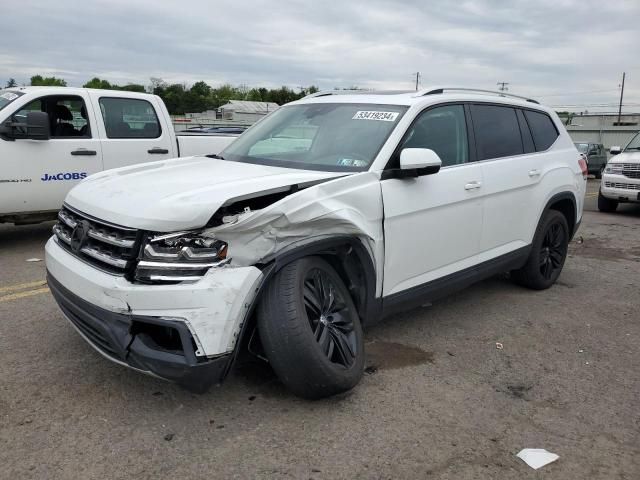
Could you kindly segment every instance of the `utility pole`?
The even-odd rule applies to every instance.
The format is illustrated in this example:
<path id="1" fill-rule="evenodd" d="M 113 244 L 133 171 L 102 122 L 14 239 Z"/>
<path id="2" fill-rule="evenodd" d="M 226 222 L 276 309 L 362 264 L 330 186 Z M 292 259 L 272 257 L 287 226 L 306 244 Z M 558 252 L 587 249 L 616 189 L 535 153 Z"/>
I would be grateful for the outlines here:
<path id="1" fill-rule="evenodd" d="M 508 89 L 507 85 L 509 85 L 509 83 L 507 82 L 497 82 L 497 85 L 499 85 L 499 91 L 504 92 L 504 91 L 508 91 Z"/>
<path id="2" fill-rule="evenodd" d="M 420 76 L 421 76 L 420 72 L 416 72 L 416 79 L 415 90 L 418 91 L 419 89 Z"/>
<path id="3" fill-rule="evenodd" d="M 619 127 L 621 120 L 621 111 L 623 99 L 624 88 L 626 72 L 623 72 L 622 82 L 621 86 L 621 90 L 619 106 L 618 119 L 617 123 Z"/>

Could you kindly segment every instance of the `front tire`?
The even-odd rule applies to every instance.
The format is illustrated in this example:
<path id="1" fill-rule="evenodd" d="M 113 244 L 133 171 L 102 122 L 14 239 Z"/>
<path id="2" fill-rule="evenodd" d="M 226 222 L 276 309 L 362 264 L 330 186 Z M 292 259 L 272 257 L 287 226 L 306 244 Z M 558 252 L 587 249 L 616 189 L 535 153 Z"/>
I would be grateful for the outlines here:
<path id="1" fill-rule="evenodd" d="M 615 212 L 618 206 L 619 202 L 614 200 L 609 199 L 603 196 L 599 190 L 598 199 L 598 211 L 605 213 L 610 213 Z"/>
<path id="2" fill-rule="evenodd" d="M 346 286 L 333 267 L 320 257 L 305 257 L 287 265 L 277 273 L 267 286 L 259 304 L 257 315 L 258 330 L 268 359 L 279 378 L 288 389 L 298 396 L 309 399 L 317 399 L 349 390 L 360 381 L 364 368 L 364 346 L 363 333 L 357 311 Z"/>
<path id="3" fill-rule="evenodd" d="M 511 276 L 518 284 L 532 289 L 541 290 L 546 289 L 555 283 L 561 272 L 567 255 L 569 238 L 569 229 L 567 221 L 563 214 L 555 210 L 549 210 L 545 215 L 539 225 L 535 235 L 527 262 L 522 268 L 511 272 Z"/>
<path id="4" fill-rule="evenodd" d="M 595 173 L 595 178 L 598 179 L 602 179 L 602 175 L 604 171 L 605 167 L 605 165 L 602 165 L 599 170 Z"/>

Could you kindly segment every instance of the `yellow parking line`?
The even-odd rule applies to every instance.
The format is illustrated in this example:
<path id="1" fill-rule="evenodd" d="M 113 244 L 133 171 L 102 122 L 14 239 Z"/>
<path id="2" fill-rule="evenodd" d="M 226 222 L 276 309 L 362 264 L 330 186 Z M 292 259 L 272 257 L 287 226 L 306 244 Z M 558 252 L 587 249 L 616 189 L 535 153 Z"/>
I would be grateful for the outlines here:
<path id="1" fill-rule="evenodd" d="M 49 291 L 49 287 L 45 287 L 39 289 L 16 293 L 0 297 L 0 303 L 14 300 L 22 298 L 28 297 L 47 292 Z"/>
<path id="2" fill-rule="evenodd" d="M 38 287 L 46 284 L 46 280 L 42 280 L 38 281 L 32 282 L 27 283 L 12 285 L 5 287 L 0 287 L 0 293 L 13 292 L 30 288 Z"/>

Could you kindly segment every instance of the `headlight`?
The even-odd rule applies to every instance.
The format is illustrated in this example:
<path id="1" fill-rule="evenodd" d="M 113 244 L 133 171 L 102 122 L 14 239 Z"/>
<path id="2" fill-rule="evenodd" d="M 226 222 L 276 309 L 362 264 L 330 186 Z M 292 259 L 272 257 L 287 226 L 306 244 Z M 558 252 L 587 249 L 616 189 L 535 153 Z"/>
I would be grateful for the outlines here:
<path id="1" fill-rule="evenodd" d="M 210 268 L 224 265 L 230 261 L 227 257 L 227 244 L 219 240 L 202 236 L 200 232 L 178 232 L 169 234 L 158 234 L 150 237 L 143 249 L 142 257 L 137 266 L 135 276 L 136 280 L 143 282 L 163 283 L 168 282 L 195 281 L 204 275 Z"/>
<path id="2" fill-rule="evenodd" d="M 605 168 L 605 173 L 618 174 L 622 174 L 623 166 L 622 164 L 608 163 Z"/>

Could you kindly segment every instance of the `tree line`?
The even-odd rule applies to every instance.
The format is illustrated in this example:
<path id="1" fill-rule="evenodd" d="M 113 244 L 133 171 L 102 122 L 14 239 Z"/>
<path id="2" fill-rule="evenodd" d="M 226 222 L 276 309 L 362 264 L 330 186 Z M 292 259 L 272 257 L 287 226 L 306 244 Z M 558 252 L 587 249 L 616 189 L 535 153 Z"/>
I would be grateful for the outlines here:
<path id="1" fill-rule="evenodd" d="M 316 86 L 302 87 L 297 91 L 285 86 L 279 88 L 249 87 L 245 85 L 234 86 L 228 83 L 215 88 L 202 81 L 197 82 L 190 86 L 185 83 L 169 83 L 159 78 L 150 78 L 150 85 L 133 84 L 117 85 L 106 80 L 94 77 L 83 85 L 84 88 L 91 88 L 153 93 L 161 97 L 171 114 L 197 113 L 218 108 L 232 100 L 243 100 L 269 102 L 273 102 L 279 105 L 294 101 L 319 90 Z M 67 82 L 61 78 L 36 75 L 30 78 L 30 86 L 67 86 Z M 6 84 L 7 88 L 19 86 L 14 78 L 10 78 Z"/>

